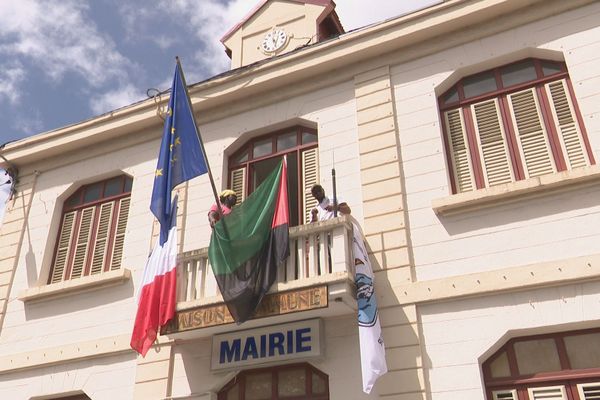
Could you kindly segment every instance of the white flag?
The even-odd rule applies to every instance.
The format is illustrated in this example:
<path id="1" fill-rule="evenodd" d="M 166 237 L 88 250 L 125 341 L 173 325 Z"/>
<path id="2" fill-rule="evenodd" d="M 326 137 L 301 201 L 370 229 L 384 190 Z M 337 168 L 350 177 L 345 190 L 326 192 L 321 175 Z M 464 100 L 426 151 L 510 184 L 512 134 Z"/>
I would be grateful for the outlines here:
<path id="1" fill-rule="evenodd" d="M 382 335 L 374 289 L 374 277 L 360 228 L 354 222 L 353 227 L 353 250 L 355 260 L 361 261 L 355 267 L 355 281 L 357 288 L 359 335 L 363 391 L 369 395 L 377 379 L 388 371 L 385 356 L 385 347 Z"/>
<path id="2" fill-rule="evenodd" d="M 6 205 L 11 196 L 13 184 L 13 180 L 11 176 L 4 169 L 0 169 L 0 226 L 1 228 L 5 212 Z"/>

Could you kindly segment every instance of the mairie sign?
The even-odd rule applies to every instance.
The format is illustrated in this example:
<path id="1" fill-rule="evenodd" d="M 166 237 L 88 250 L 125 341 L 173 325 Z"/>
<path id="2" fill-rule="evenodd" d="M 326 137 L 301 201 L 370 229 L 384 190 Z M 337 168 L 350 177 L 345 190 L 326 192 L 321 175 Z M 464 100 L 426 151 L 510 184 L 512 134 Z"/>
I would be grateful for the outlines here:
<path id="1" fill-rule="evenodd" d="M 254 365 L 293 359 L 322 356 L 321 323 L 320 319 L 308 320 L 235 332 L 213 336 L 212 349 L 211 369 L 216 370 L 234 368 L 249 365 Z"/>

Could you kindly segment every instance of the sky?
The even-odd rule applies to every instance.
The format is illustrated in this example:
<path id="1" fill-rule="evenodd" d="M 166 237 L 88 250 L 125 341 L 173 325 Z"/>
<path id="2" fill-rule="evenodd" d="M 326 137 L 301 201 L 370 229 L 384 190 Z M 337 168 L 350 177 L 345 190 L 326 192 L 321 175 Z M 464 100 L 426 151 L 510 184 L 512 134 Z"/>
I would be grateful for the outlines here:
<path id="1" fill-rule="evenodd" d="M 170 88 L 174 67 L 174 57 L 180 57 L 188 85 L 198 82 L 230 69 L 230 60 L 225 54 L 220 38 L 258 4 L 259 0 L 0 0 L 0 143 L 0 147 L 6 143 L 73 124 L 147 98 L 147 89 L 155 88 L 161 91 Z M 439 0 L 336 0 L 336 11 L 346 31 L 398 16 L 439 2 Z"/>

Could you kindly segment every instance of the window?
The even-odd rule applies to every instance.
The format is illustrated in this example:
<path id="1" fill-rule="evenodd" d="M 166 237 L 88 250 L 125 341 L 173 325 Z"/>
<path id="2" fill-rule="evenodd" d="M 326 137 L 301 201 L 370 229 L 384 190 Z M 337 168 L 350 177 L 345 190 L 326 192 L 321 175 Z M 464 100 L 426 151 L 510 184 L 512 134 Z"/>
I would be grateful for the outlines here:
<path id="1" fill-rule="evenodd" d="M 287 154 L 288 170 L 288 191 L 290 206 L 290 226 L 296 226 L 302 223 L 310 223 L 310 210 L 317 205 L 310 191 L 311 187 L 319 181 L 317 134 L 315 130 L 300 126 L 297 126 L 253 139 L 229 158 L 229 187 L 236 191 L 239 203 L 258 186 L 278 164 L 283 156 Z"/>
<path id="2" fill-rule="evenodd" d="M 443 125 L 446 149 L 450 167 L 450 176 L 453 193 L 465 192 L 593 164 L 593 157 L 564 63 L 534 59 L 528 59 L 470 76 L 464 78 L 438 98 Z"/>
<path id="3" fill-rule="evenodd" d="M 218 394 L 218 400 L 329 400 L 329 393 L 328 376 L 307 363 L 302 363 L 269 368 L 258 369 L 241 372 L 228 383 L 224 387 Z"/>
<path id="4" fill-rule="evenodd" d="M 511 339 L 498 351 L 482 364 L 488 399 L 499 400 L 585 400 L 600 399 L 600 328 L 579 331 L 573 331 Z"/>
<path id="5" fill-rule="evenodd" d="M 132 184 L 132 179 L 124 175 L 83 186 L 65 201 L 59 235 L 56 246 L 53 264 L 48 283 L 55 283 L 63 281 L 101 273 L 121 268 L 124 239 L 130 203 L 130 196 Z"/>

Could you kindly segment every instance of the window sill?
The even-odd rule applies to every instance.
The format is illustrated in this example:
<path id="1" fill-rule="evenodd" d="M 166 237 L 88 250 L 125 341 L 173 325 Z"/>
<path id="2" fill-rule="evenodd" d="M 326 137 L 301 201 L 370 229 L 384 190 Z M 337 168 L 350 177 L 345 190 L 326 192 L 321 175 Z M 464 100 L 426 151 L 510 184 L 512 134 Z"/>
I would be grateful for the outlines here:
<path id="1" fill-rule="evenodd" d="M 121 284 L 127 282 L 131 277 L 131 271 L 122 267 L 121 269 L 107 272 L 102 274 L 86 276 L 78 279 L 30 288 L 23 291 L 19 294 L 18 299 L 26 303 L 57 298 L 73 294 L 104 288 Z"/>
<path id="2" fill-rule="evenodd" d="M 509 183 L 470 192 L 461 193 L 432 200 L 432 208 L 436 214 L 446 216 L 485 208 L 520 200 L 570 188 L 576 185 L 589 184 L 600 180 L 600 165 L 583 167 L 568 171 L 545 175 L 520 181 Z"/>

